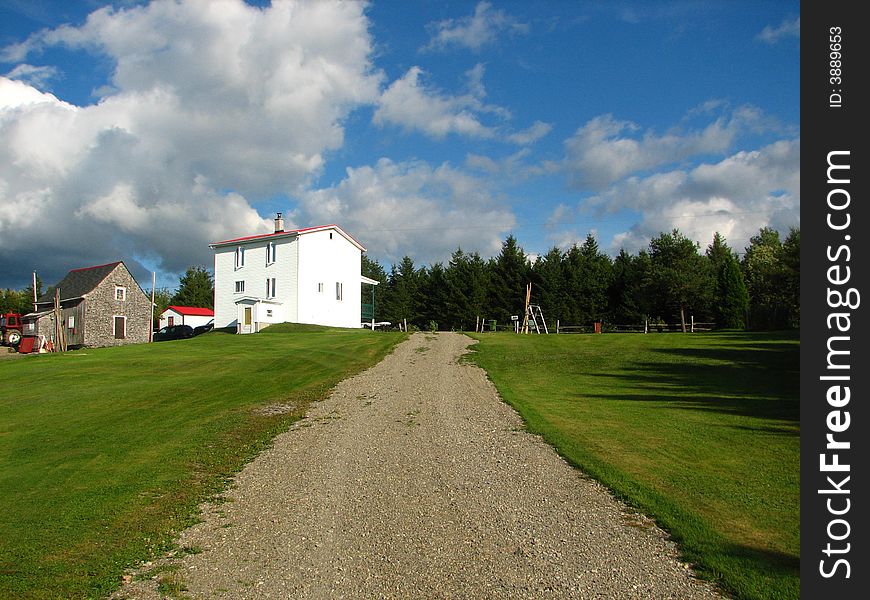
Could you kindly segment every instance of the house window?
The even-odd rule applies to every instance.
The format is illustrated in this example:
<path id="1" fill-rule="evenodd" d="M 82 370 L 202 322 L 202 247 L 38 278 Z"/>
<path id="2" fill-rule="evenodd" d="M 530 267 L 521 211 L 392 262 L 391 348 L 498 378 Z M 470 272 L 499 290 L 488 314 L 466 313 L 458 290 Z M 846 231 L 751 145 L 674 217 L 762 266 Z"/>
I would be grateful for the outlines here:
<path id="1" fill-rule="evenodd" d="M 171 327 L 174 326 L 174 316 L 168 316 L 167 319 L 167 326 Z"/>
<path id="2" fill-rule="evenodd" d="M 266 311 L 267 317 L 272 317 L 273 315 L 273 310 L 271 309 L 267 309 Z"/>
<path id="3" fill-rule="evenodd" d="M 274 298 L 276 295 L 276 278 L 266 278 L 266 298 Z"/>
<path id="4" fill-rule="evenodd" d="M 124 301 L 126 298 L 126 288 L 122 286 L 115 286 L 115 300 L 120 301 Z"/>
<path id="5" fill-rule="evenodd" d="M 238 246 L 235 251 L 235 268 L 238 269 L 244 267 L 245 257 L 245 251 L 244 247 Z"/>
<path id="6" fill-rule="evenodd" d="M 245 290 L 245 284 L 244 280 L 239 280 L 241 281 L 235 281 L 235 293 L 243 293 Z"/>
<path id="7" fill-rule="evenodd" d="M 274 242 L 269 242 L 267 248 L 267 265 L 273 264 L 276 260 L 276 246 Z"/>
<path id="8" fill-rule="evenodd" d="M 126 316 L 114 316 L 114 339 L 126 339 Z"/>
<path id="9" fill-rule="evenodd" d="M 330 232 L 329 235 L 329 239 L 332 240 L 333 238 L 333 232 Z"/>
<path id="10" fill-rule="evenodd" d="M 317 292 L 322 294 L 324 291 L 324 284 L 322 283 L 318 283 L 317 286 Z"/>
<path id="11" fill-rule="evenodd" d="M 343 284 L 340 282 L 336 282 L 336 300 L 338 301 L 342 301 L 343 299 Z"/>
<path id="12" fill-rule="evenodd" d="M 68 322 L 67 325 L 68 329 L 73 330 L 75 329 L 75 316 L 71 314 L 68 318 Z"/>

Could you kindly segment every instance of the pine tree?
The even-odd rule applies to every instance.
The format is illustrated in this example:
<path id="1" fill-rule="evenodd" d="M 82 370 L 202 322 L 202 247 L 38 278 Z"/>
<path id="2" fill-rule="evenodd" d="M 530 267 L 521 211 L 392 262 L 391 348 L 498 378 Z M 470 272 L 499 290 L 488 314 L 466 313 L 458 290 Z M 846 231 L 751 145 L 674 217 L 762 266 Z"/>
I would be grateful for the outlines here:
<path id="1" fill-rule="evenodd" d="M 724 237 L 716 231 L 712 243 L 707 247 L 706 255 L 710 262 L 712 270 L 716 278 L 716 294 L 712 301 L 712 309 L 713 319 L 719 328 L 740 329 L 745 326 L 745 317 L 749 304 L 749 297 L 741 271 L 736 256 L 727 244 Z"/>
<path id="2" fill-rule="evenodd" d="M 525 303 L 525 290 L 530 280 L 531 270 L 528 259 L 513 236 L 509 235 L 503 244 L 500 254 L 491 262 L 490 299 L 490 310 L 492 318 L 503 324 L 509 323 L 512 315 L 522 316 Z"/>
<path id="3" fill-rule="evenodd" d="M 679 315 L 682 331 L 686 331 L 686 311 L 704 312 L 709 301 L 714 282 L 709 263 L 698 252 L 699 245 L 675 229 L 670 233 L 663 233 L 649 242 L 652 267 L 651 274 L 652 288 L 661 303 L 659 308 L 666 316 Z"/>
<path id="4" fill-rule="evenodd" d="M 214 304 L 214 285 L 212 277 L 204 267 L 198 266 L 191 266 L 181 278 L 179 288 L 171 300 L 171 305 L 209 308 L 213 308 Z"/>

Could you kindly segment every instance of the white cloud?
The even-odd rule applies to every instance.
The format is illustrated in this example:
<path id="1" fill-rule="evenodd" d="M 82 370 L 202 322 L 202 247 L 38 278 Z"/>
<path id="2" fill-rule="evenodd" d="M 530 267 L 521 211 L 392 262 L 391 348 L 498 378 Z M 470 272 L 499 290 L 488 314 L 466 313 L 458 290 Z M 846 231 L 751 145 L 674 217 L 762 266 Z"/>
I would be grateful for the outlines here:
<path id="1" fill-rule="evenodd" d="M 528 25 L 520 22 L 500 9 L 493 9 L 492 4 L 488 2 L 478 2 L 473 15 L 455 19 L 448 19 L 432 23 L 427 28 L 430 33 L 430 42 L 421 50 L 441 50 L 453 47 L 466 48 L 475 51 L 481 50 L 484 46 L 494 43 L 502 33 L 514 34 L 527 33 L 529 29 Z"/>
<path id="2" fill-rule="evenodd" d="M 523 131 L 517 132 L 508 136 L 509 140 L 519 145 L 529 145 L 546 136 L 552 129 L 552 125 L 539 121 L 535 121 L 535 123 L 527 129 Z"/>
<path id="3" fill-rule="evenodd" d="M 56 78 L 59 74 L 59 70 L 52 66 L 36 66 L 24 63 L 20 64 L 15 67 L 5 75 L 8 79 L 17 80 L 24 82 L 36 88 L 44 89 L 48 87 L 49 80 Z"/>
<path id="4" fill-rule="evenodd" d="M 43 30 L 22 43 L 3 49 L 3 57 L 24 60 L 32 53 L 58 45 L 99 53 L 115 64 L 112 81 L 97 104 L 75 108 L 22 82 L 0 77 L 0 207 L 28 207 L 15 217 L 0 216 L 0 262 L 28 270 L 56 255 L 55 278 L 72 266 L 142 256 L 169 272 L 181 272 L 190 263 L 212 263 L 208 242 L 238 234 L 268 230 L 269 223 L 259 217 L 251 202 L 297 193 L 322 171 L 325 153 L 343 146 L 343 122 L 355 107 L 376 102 L 383 77 L 371 64 L 372 47 L 364 3 L 312 1 L 278 2 L 262 10 L 238 0 L 157 1 L 127 9 L 100 8 L 81 26 Z"/>
<path id="5" fill-rule="evenodd" d="M 662 134 L 649 130 L 644 131 L 635 123 L 617 120 L 610 114 L 601 115 L 590 120 L 565 142 L 566 156 L 563 166 L 571 186 L 582 189 L 599 190 L 630 175 L 643 173 L 664 166 L 677 164 L 689 158 L 726 152 L 740 135 L 749 132 L 757 133 L 778 129 L 779 125 L 754 106 L 741 106 L 700 128 L 675 128 Z M 722 105 L 707 102 L 703 107 L 690 111 L 686 118 L 708 113 Z"/>
<path id="6" fill-rule="evenodd" d="M 457 247 L 479 250 L 482 254 L 497 253 L 504 233 L 511 230 L 515 224 L 515 217 L 511 210 L 501 205 L 484 182 L 447 164 L 434 168 L 423 162 L 397 163 L 384 158 L 374 165 L 348 169 L 346 178 L 335 186 L 305 193 L 301 196 L 300 211 L 310 222 L 335 222 L 353 232 L 373 257 L 395 264 L 407 253 L 417 262 L 429 264 L 447 259 Z"/>
<path id="7" fill-rule="evenodd" d="M 757 39 L 768 44 L 774 44 L 788 37 L 800 38 L 800 17 L 794 18 L 786 18 L 778 27 L 767 26 L 757 35 Z"/>
<path id="8" fill-rule="evenodd" d="M 484 104 L 481 99 L 485 94 L 481 81 L 483 68 L 479 65 L 468 73 L 470 93 L 457 96 L 446 95 L 420 81 L 425 74 L 421 68 L 414 66 L 403 76 L 391 84 L 383 93 L 373 119 L 376 125 L 395 124 L 408 131 L 417 130 L 440 140 L 451 133 L 476 138 L 492 138 L 496 136 L 496 129 L 481 123 L 480 113 L 496 113 L 502 117 L 507 114 L 502 108 Z"/>
<path id="9" fill-rule="evenodd" d="M 754 151 L 741 151 L 717 163 L 705 163 L 691 169 L 658 173 L 647 177 L 632 177 L 613 186 L 582 203 L 580 209 L 612 214 L 627 210 L 640 213 L 640 222 L 613 238 L 610 249 L 615 251 L 622 247 L 633 251 L 645 247 L 653 236 L 676 227 L 688 237 L 706 246 L 716 230 L 724 235 L 733 249 L 740 252 L 760 227 L 771 226 L 782 232 L 799 223 L 800 193 L 800 140 L 779 141 Z"/>

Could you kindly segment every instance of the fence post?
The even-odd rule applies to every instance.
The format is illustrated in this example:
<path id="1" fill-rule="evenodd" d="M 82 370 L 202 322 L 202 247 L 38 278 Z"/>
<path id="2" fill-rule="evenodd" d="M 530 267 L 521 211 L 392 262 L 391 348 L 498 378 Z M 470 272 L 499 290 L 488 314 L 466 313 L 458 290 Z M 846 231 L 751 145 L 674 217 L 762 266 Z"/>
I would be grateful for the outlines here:
<path id="1" fill-rule="evenodd" d="M 692 315 L 690 316 L 691 324 L 690 332 L 694 333 L 694 316 Z"/>

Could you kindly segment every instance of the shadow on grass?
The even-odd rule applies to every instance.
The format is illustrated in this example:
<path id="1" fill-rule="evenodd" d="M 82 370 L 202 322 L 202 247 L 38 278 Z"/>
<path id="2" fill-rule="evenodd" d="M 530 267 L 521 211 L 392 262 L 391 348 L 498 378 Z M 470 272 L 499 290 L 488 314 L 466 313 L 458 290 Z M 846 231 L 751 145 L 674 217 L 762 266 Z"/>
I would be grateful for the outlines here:
<path id="1" fill-rule="evenodd" d="M 650 349 L 653 353 L 661 355 L 662 359 L 639 362 L 620 372 L 591 374 L 593 377 L 618 380 L 621 393 L 599 393 L 584 391 L 580 395 L 589 398 L 655 402 L 675 408 L 714 412 L 784 422 L 784 427 L 778 427 L 769 423 L 762 424 L 756 429 L 777 433 L 795 435 L 799 432 L 791 426 L 799 423 L 799 344 L 764 342 L 735 345 L 730 343 L 727 347 L 710 346 L 702 348 L 662 348 Z"/>

